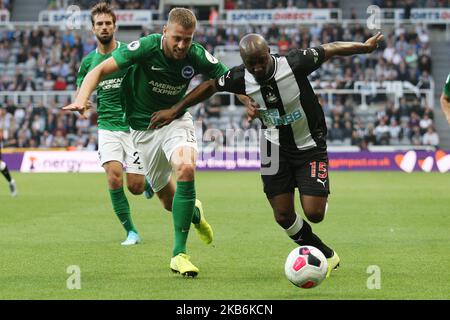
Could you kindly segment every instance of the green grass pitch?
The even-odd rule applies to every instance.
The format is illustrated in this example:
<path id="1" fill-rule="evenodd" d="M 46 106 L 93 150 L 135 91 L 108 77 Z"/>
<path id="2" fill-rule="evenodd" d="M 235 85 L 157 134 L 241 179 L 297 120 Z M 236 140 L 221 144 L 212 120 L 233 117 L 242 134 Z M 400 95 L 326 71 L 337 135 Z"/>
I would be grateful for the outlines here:
<path id="1" fill-rule="evenodd" d="M 296 288 L 284 276 L 284 260 L 295 245 L 274 221 L 269 205 L 264 196 L 258 172 L 198 172 L 196 184 L 198 198 L 202 200 L 207 218 L 216 232 L 213 245 L 206 246 L 197 237 L 193 227 L 189 235 L 188 252 L 201 272 L 195 280 L 170 273 L 169 263 L 173 239 L 171 215 L 165 212 L 157 199 L 148 200 L 127 193 L 134 221 L 143 239 L 143 244 L 131 247 L 123 247 L 119 244 L 126 236 L 111 207 L 104 174 L 21 174 L 13 171 L 20 195 L 14 199 L 9 196 L 7 184 L 0 178 L 0 299 L 234 299 L 238 300 L 255 299 L 285 300 L 300 299 L 450 299 L 450 181 L 448 174 L 336 172 L 331 173 L 331 191 L 328 214 L 324 222 L 311 226 L 322 240 L 337 251 L 341 258 L 341 268 L 316 288 L 308 290 Z M 67 281 L 71 274 L 67 273 L 67 268 L 74 265 L 80 268 L 81 289 L 67 289 Z M 380 289 L 370 289 L 373 277 L 371 265 L 380 269 Z M 297 200 L 297 211 L 301 211 Z"/>

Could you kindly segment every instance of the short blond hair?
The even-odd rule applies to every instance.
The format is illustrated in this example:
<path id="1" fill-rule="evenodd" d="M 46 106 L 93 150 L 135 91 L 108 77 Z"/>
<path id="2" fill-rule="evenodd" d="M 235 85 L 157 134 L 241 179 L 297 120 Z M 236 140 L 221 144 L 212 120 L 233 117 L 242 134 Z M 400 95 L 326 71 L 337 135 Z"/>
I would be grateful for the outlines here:
<path id="1" fill-rule="evenodd" d="M 184 8 L 173 8 L 169 13 L 168 20 L 168 24 L 175 23 L 176 23 L 187 29 L 195 28 L 196 26 L 197 20 L 194 14 L 191 10 Z"/>

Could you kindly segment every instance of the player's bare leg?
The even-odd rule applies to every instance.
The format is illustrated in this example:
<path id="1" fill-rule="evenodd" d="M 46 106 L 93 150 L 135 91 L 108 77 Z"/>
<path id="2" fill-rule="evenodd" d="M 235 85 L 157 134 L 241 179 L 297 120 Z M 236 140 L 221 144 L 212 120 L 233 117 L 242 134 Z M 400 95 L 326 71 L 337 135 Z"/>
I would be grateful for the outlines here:
<path id="1" fill-rule="evenodd" d="M 113 208 L 124 229 L 127 231 L 127 239 L 121 245 L 132 245 L 140 242 L 140 238 L 131 218 L 130 209 L 129 204 L 123 189 L 123 170 L 122 163 L 118 161 L 108 161 L 103 166 L 107 175 L 108 186 Z"/>
<path id="2" fill-rule="evenodd" d="M 131 193 L 135 195 L 139 195 L 143 193 L 145 191 L 146 183 L 145 176 L 140 174 L 131 173 L 127 173 L 126 175 L 127 179 L 127 185 L 128 189 Z"/>
<path id="3" fill-rule="evenodd" d="M 294 200 L 294 193 L 287 193 L 278 195 L 270 199 L 268 199 L 272 207 L 274 213 L 274 217 L 276 221 L 283 229 L 287 230 L 291 226 L 292 226 L 296 219 L 295 205 Z"/>
<path id="4" fill-rule="evenodd" d="M 317 223 L 321 222 L 325 216 L 327 204 L 327 197 L 314 196 L 306 195 L 301 195 L 300 198 L 301 204 L 306 217 L 310 222 Z"/>
<path id="5" fill-rule="evenodd" d="M 164 188 L 157 192 L 156 193 L 163 206 L 164 209 L 170 212 L 172 212 L 172 206 L 173 200 L 175 193 L 176 188 L 175 184 L 172 179 L 170 179 L 166 186 L 162 187 Z"/>

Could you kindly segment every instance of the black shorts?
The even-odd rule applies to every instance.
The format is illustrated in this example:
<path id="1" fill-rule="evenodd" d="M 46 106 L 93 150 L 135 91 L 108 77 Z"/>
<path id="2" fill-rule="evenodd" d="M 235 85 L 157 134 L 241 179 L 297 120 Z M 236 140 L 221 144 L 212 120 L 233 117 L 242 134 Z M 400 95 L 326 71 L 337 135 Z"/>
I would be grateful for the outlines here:
<path id="1" fill-rule="evenodd" d="M 305 151 L 288 152 L 281 149 L 279 151 L 279 164 L 278 171 L 274 174 L 265 175 L 263 169 L 261 175 L 264 187 L 264 192 L 269 199 L 281 194 L 290 193 L 294 193 L 296 187 L 299 189 L 300 194 L 314 196 L 327 197 L 330 193 L 328 170 L 328 156 L 326 148 L 315 148 Z"/>

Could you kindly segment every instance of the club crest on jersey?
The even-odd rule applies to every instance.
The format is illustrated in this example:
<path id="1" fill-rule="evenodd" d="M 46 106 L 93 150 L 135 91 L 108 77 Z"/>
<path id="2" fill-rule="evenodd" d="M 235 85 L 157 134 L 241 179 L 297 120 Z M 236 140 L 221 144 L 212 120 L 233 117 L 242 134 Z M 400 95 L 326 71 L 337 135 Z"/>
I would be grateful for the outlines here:
<path id="1" fill-rule="evenodd" d="M 268 92 L 265 98 L 266 98 L 267 102 L 271 104 L 274 104 L 278 102 L 278 97 L 277 99 L 276 95 L 271 92 Z"/>
<path id="2" fill-rule="evenodd" d="M 265 99 L 268 103 L 273 104 L 277 103 L 279 99 L 278 98 L 273 92 L 273 90 L 272 86 L 268 85 L 267 86 L 266 86 L 268 89 L 267 93 L 265 93 Z"/>
<path id="3" fill-rule="evenodd" d="M 186 66 L 182 68 L 181 73 L 183 78 L 188 79 L 192 78 L 194 75 L 194 68 L 191 66 Z"/>

